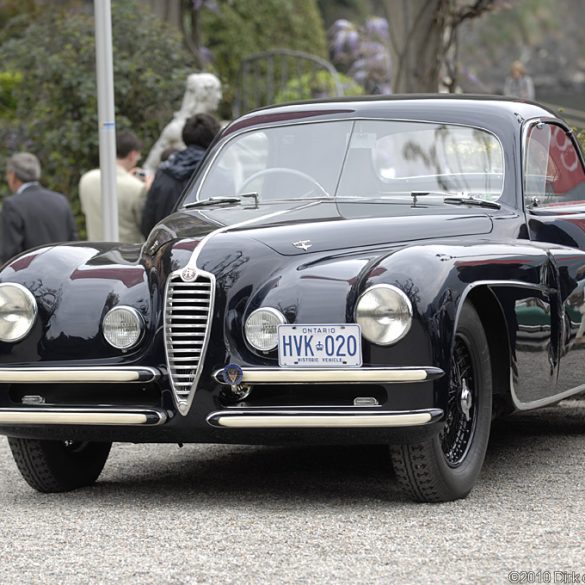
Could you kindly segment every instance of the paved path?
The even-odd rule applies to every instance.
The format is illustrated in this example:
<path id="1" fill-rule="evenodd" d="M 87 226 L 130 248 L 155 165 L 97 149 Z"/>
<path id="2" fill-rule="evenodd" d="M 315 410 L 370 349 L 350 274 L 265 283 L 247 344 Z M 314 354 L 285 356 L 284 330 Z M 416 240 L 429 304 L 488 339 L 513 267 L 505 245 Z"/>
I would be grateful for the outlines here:
<path id="1" fill-rule="evenodd" d="M 557 408 L 531 413 L 496 423 L 481 482 L 467 500 L 443 505 L 416 505 L 400 496 L 384 448 L 281 448 L 225 446 L 116 445 L 97 487 L 63 495 L 43 495 L 33 492 L 19 477 L 4 439 L 0 437 L 0 584 L 183 584 L 318 584 L 508 583 L 509 571 L 550 571 L 550 582 L 565 582 L 574 571 L 585 583 L 585 402 L 570 401 Z"/>

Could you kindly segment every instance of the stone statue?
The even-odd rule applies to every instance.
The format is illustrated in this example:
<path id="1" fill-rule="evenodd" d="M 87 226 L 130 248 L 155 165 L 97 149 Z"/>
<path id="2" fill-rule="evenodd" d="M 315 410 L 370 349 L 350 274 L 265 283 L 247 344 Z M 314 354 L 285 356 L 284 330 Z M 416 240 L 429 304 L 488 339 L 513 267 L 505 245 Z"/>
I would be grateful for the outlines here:
<path id="1" fill-rule="evenodd" d="M 174 114 L 173 120 L 166 126 L 151 150 L 144 164 L 144 168 L 154 174 L 161 161 L 161 154 L 167 149 L 171 148 L 181 150 L 185 148 L 181 136 L 183 127 L 187 118 L 199 113 L 213 113 L 217 108 L 222 97 L 220 80 L 214 75 L 209 73 L 196 73 L 188 76 L 186 83 L 186 89 L 180 110 Z"/>

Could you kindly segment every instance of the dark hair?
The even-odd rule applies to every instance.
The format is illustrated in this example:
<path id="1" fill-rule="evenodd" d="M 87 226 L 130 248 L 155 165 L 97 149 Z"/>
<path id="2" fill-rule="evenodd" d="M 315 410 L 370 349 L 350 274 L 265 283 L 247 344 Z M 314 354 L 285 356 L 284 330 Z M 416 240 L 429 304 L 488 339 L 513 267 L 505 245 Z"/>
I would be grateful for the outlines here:
<path id="1" fill-rule="evenodd" d="M 196 145 L 207 149 L 220 129 L 219 123 L 212 114 L 200 113 L 192 116 L 186 120 L 182 132 L 182 140 L 187 146 L 192 145 Z"/>
<path id="2" fill-rule="evenodd" d="M 116 152 L 117 158 L 121 159 L 126 158 L 131 151 L 140 151 L 142 148 L 142 143 L 132 131 L 125 130 L 117 133 L 116 140 Z"/>

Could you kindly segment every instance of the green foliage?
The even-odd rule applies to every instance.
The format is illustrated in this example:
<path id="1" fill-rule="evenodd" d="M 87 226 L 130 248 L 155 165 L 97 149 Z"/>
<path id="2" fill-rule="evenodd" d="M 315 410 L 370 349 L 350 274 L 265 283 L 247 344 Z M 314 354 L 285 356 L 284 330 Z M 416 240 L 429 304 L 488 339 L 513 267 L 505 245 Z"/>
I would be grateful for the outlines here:
<path id="1" fill-rule="evenodd" d="M 81 228 L 84 221 L 79 208 L 77 187 L 81 173 L 99 165 L 97 100 L 94 29 L 94 14 L 83 11 L 69 13 L 46 9 L 24 29 L 2 44 L 0 51 L 1 86 L 3 97 L 6 86 L 11 112 L 8 120 L 0 116 L 0 141 L 9 148 L 0 152 L 0 167 L 4 167 L 5 157 L 15 151 L 28 150 L 38 155 L 43 167 L 43 184 L 70 197 Z M 186 77 L 193 69 L 189 67 L 190 57 L 182 45 L 180 37 L 135 0 L 118 0 L 112 4 L 116 122 L 118 129 L 130 128 L 143 140 L 145 154 L 180 105 Z"/>
<path id="2" fill-rule="evenodd" d="M 16 98 L 15 93 L 19 86 L 23 81 L 24 77 L 21 72 L 4 72 L 0 71 L 0 118 L 6 119 L 13 118 L 15 115 L 18 103 Z"/>
<path id="3" fill-rule="evenodd" d="M 259 52 L 277 48 L 284 48 L 302 51 L 327 58 L 327 46 L 324 28 L 315 0 L 221 0 L 217 2 L 220 9 L 216 12 L 206 10 L 201 13 L 202 44 L 212 51 L 213 65 L 222 82 L 224 99 L 228 105 L 233 103 L 242 58 Z"/>
<path id="4" fill-rule="evenodd" d="M 301 76 L 290 80 L 283 90 L 278 93 L 275 98 L 275 103 L 280 103 L 300 100 L 336 96 L 336 87 L 334 79 L 327 71 L 323 70 L 315 73 L 307 73 Z M 364 89 L 350 78 L 344 75 L 340 75 L 340 80 L 345 96 L 358 96 L 364 94 Z"/>

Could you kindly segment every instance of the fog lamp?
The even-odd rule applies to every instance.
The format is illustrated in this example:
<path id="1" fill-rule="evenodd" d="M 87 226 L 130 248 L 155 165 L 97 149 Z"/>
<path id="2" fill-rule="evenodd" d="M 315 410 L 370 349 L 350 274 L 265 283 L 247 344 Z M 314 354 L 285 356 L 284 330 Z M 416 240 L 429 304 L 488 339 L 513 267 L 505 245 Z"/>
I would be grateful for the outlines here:
<path id="1" fill-rule="evenodd" d="M 115 348 L 123 350 L 127 350 L 135 346 L 140 340 L 142 336 L 144 328 L 144 321 L 142 316 L 136 309 L 126 306 L 117 306 L 110 310 L 103 319 L 103 334 L 107 342 Z"/>
<path id="2" fill-rule="evenodd" d="M 269 351 L 275 349 L 278 344 L 278 326 L 287 322 L 283 314 L 279 311 L 273 308 L 261 308 L 252 312 L 246 321 L 245 326 L 245 335 L 247 340 L 254 349 L 261 351 Z"/>

